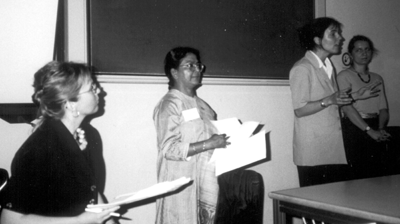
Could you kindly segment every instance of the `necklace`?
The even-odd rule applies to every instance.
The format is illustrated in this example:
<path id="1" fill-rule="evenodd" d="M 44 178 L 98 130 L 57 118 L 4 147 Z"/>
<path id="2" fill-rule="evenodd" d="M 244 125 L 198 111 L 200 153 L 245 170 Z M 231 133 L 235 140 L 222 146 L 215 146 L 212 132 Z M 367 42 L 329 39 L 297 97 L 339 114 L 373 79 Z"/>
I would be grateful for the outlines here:
<path id="1" fill-rule="evenodd" d="M 81 150 L 84 150 L 86 147 L 88 143 L 87 142 L 85 136 L 85 131 L 83 129 L 79 128 L 76 131 L 76 139 L 79 146 Z"/>
<path id="2" fill-rule="evenodd" d="M 360 74 L 360 73 L 354 70 L 357 74 L 361 81 L 365 83 L 369 83 L 371 79 L 370 73 L 366 73 L 368 77 L 368 80 L 364 80 Z"/>

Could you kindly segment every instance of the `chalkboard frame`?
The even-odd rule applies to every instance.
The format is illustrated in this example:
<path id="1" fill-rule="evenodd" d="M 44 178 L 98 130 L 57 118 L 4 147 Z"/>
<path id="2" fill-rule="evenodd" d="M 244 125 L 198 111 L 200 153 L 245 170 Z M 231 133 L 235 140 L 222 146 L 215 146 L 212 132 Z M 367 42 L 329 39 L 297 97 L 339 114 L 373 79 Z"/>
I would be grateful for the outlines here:
<path id="1" fill-rule="evenodd" d="M 92 28 L 96 22 L 92 15 L 93 11 L 92 2 L 96 2 L 99 0 L 87 0 L 87 5 L 88 13 L 87 11 L 88 43 L 88 62 L 95 70 L 96 75 L 115 76 L 123 76 L 130 77 L 128 76 L 143 77 L 165 77 L 165 76 L 162 70 L 162 61 L 164 56 L 166 51 L 162 52 L 164 55 L 160 55 L 159 62 L 154 70 L 152 68 L 148 68 L 143 71 L 132 69 L 128 71 L 120 71 L 117 69 L 110 69 L 106 67 L 101 66 L 97 63 L 96 58 L 106 55 L 103 51 L 103 55 L 96 52 L 96 38 L 93 37 L 99 37 L 98 33 L 94 32 Z M 247 75 L 248 73 L 244 72 L 240 73 L 246 75 L 241 75 L 225 73 L 221 72 L 205 73 L 203 77 L 212 78 L 231 78 L 250 79 L 257 80 L 255 79 L 280 80 L 288 80 L 288 72 L 291 66 L 294 62 L 294 60 L 298 60 L 304 53 L 302 49 L 303 52 L 291 61 L 285 65 L 285 72 L 281 72 L 277 75 L 270 75 L 265 72 L 261 72 L 258 74 Z M 309 12 L 310 15 L 308 15 L 310 20 L 316 17 L 315 10 L 319 10 L 318 6 L 314 0 L 309 0 L 309 4 L 311 1 L 313 8 Z M 204 62 L 204 58 L 202 49 L 195 46 L 193 46 L 201 50 L 203 62 Z M 124 64 L 128 64 L 131 62 L 127 62 Z M 173 47 L 172 44 L 169 49 Z M 125 0 L 120 0 L 123 2 Z"/>

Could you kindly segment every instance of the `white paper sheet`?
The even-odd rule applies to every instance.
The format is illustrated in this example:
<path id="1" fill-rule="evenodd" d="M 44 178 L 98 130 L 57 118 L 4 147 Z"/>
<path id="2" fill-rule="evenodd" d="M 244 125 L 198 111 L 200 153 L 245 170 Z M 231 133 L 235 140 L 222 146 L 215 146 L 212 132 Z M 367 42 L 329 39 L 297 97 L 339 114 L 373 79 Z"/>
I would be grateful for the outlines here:
<path id="1" fill-rule="evenodd" d="M 105 209 L 111 207 L 117 206 L 130 203 L 163 194 L 177 190 L 180 187 L 190 182 L 192 180 L 189 178 L 185 177 L 181 177 L 181 178 L 171 181 L 162 182 L 149 187 L 134 193 L 126 194 L 119 196 L 115 197 L 117 198 L 129 196 L 130 197 L 125 198 L 125 199 L 112 202 L 107 204 L 103 204 L 89 205 L 87 207 L 89 211 L 96 211 L 92 209 Z"/>
<path id="2" fill-rule="evenodd" d="M 226 134 L 230 137 L 228 141 L 231 143 L 227 148 L 221 148 L 215 149 L 212 157 L 209 162 L 215 162 L 216 168 L 216 177 L 224 173 L 244 166 L 266 158 L 266 144 L 265 137 L 266 133 L 264 129 L 253 136 L 252 134 L 260 123 L 253 121 L 248 121 L 241 124 L 237 118 L 230 118 L 217 121 L 211 121 L 218 130 L 220 134 Z"/>

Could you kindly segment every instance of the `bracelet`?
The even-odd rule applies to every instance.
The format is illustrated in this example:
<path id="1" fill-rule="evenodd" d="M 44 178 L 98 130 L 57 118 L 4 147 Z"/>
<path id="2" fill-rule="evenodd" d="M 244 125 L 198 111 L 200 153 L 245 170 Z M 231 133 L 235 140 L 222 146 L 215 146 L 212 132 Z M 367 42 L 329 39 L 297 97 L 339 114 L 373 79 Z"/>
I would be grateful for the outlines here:
<path id="1" fill-rule="evenodd" d="M 203 143 L 203 147 L 202 148 L 204 152 L 205 150 L 205 140 Z"/>

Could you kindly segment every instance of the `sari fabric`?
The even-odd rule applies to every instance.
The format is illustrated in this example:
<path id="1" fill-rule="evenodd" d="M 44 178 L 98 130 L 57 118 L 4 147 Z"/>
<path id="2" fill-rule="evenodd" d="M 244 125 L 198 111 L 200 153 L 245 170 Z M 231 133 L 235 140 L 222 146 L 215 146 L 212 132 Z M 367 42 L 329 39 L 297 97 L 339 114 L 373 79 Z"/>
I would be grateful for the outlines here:
<path id="1" fill-rule="evenodd" d="M 187 157 L 190 143 L 202 141 L 211 137 L 211 135 L 217 133 L 217 131 L 210 121 L 215 120 L 216 115 L 209 105 L 197 96 L 190 97 L 177 90 L 172 89 L 162 98 L 155 108 L 153 116 L 157 133 L 158 158 L 157 159 L 157 174 L 158 182 L 171 181 L 184 176 L 190 177 L 193 181 L 179 190 L 162 198 L 158 199 L 156 203 L 157 209 L 156 223 L 185 224 L 189 223 L 193 224 L 200 223 L 214 223 L 219 188 L 215 174 L 215 165 L 207 163 L 213 154 L 213 150 L 204 151 L 191 157 Z M 184 114 L 188 111 L 194 112 L 195 116 L 189 117 Z"/>

